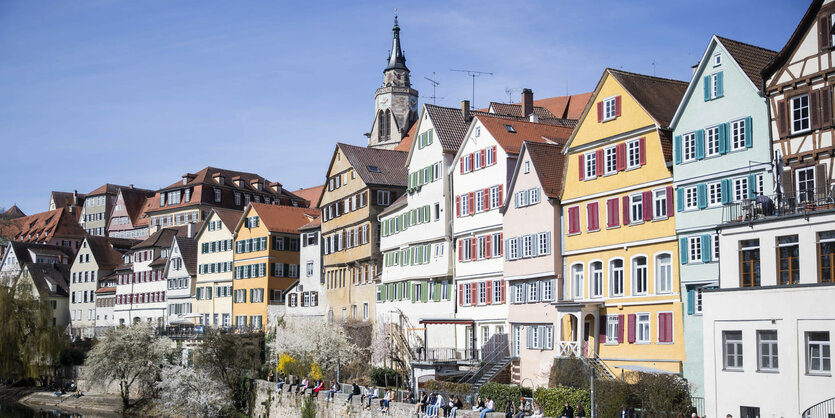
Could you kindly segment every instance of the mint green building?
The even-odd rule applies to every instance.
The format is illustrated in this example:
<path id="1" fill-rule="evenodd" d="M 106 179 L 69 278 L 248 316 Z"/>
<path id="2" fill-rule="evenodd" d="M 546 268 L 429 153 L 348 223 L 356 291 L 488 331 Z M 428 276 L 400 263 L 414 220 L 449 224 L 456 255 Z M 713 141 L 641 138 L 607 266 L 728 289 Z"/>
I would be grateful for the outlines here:
<path id="1" fill-rule="evenodd" d="M 719 286 L 719 251 L 716 227 L 721 223 L 744 217 L 744 213 L 731 213 L 728 203 L 741 201 L 755 203 L 758 196 L 773 195 L 773 184 L 769 124 L 766 99 L 762 93 L 762 80 L 759 73 L 776 52 L 713 35 L 700 62 L 694 69 L 693 77 L 672 121 L 674 165 L 673 172 L 676 197 L 676 227 L 680 251 L 680 277 L 684 309 L 685 357 L 683 373 L 692 386 L 693 397 L 704 397 L 704 373 L 701 295 L 703 289 Z"/>

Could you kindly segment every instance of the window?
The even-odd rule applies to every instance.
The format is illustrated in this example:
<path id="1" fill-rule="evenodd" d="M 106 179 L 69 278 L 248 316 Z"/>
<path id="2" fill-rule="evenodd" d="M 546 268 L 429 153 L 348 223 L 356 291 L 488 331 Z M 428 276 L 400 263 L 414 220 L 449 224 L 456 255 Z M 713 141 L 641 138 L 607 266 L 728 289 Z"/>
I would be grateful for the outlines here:
<path id="1" fill-rule="evenodd" d="M 615 118 L 616 114 L 616 97 L 611 97 L 603 100 L 603 108 L 604 112 L 603 116 L 603 120 L 609 120 Z"/>
<path id="2" fill-rule="evenodd" d="M 530 161 L 525 161 L 524 164 L 524 168 L 523 170 L 524 174 L 528 174 L 530 171 Z"/>
<path id="3" fill-rule="evenodd" d="M 835 231 L 820 232 L 818 236 L 819 270 L 819 281 L 822 283 L 826 282 L 835 283 Z"/>
<path id="4" fill-rule="evenodd" d="M 765 371 L 776 371 L 778 368 L 778 351 L 777 330 L 757 330 L 758 362 L 758 370 Z"/>
<path id="5" fill-rule="evenodd" d="M 483 305 L 481 304 L 486 304 L 486 295 L 487 297 L 486 288 L 486 282 L 478 282 L 477 286 L 477 290 L 478 304 Z"/>
<path id="6" fill-rule="evenodd" d="M 791 132 L 794 133 L 802 132 L 810 129 L 810 119 L 809 98 L 809 94 L 803 94 L 790 99 Z"/>
<path id="7" fill-rule="evenodd" d="M 606 344 L 618 344 L 618 337 L 619 319 L 618 315 L 608 315 L 606 325 Z"/>
<path id="8" fill-rule="evenodd" d="M 377 191 L 377 201 L 378 205 L 383 206 L 388 206 L 390 203 L 390 192 L 388 191 L 384 191 L 381 190 Z"/>
<path id="9" fill-rule="evenodd" d="M 829 332 L 806 332 L 807 358 L 807 373 L 812 374 L 830 374 L 831 370 L 831 354 L 830 347 Z"/>
<path id="10" fill-rule="evenodd" d="M 550 232 L 537 233 L 537 255 L 545 255 L 550 254 Z"/>
<path id="11" fill-rule="evenodd" d="M 603 263 L 599 261 L 590 263 L 591 292 L 592 297 L 602 297 L 603 293 Z"/>
<path id="12" fill-rule="evenodd" d="M 713 236 L 712 234 L 713 240 L 713 260 L 715 261 L 719 261 L 719 257 L 720 253 L 719 248 L 719 236 L 718 234 L 714 234 Z"/>
<path id="13" fill-rule="evenodd" d="M 722 202 L 721 195 L 721 182 L 713 182 L 707 184 L 708 198 L 708 206 L 721 206 Z"/>
<path id="14" fill-rule="evenodd" d="M 480 190 L 474 193 L 475 211 L 476 213 L 484 211 L 484 203 L 485 199 L 484 192 Z"/>
<path id="15" fill-rule="evenodd" d="M 499 186 L 492 186 L 490 189 L 490 207 L 493 208 L 497 208 L 501 206 L 502 202 L 500 201 L 499 194 Z"/>
<path id="16" fill-rule="evenodd" d="M 604 149 L 604 156 L 605 163 L 604 168 L 605 174 L 613 174 L 617 172 L 617 162 L 616 164 L 617 156 L 616 147 L 612 146 Z"/>
<path id="17" fill-rule="evenodd" d="M 742 287 L 749 287 L 760 286 L 760 260 L 759 239 L 753 239 L 751 240 L 744 240 L 740 241 L 740 278 Z"/>
<path id="18" fill-rule="evenodd" d="M 777 262 L 778 274 L 778 284 L 783 285 L 795 284 L 799 282 L 799 247 L 797 234 L 789 236 L 777 237 L 777 250 L 778 258 Z"/>
<path id="19" fill-rule="evenodd" d="M 619 259 L 614 260 L 610 261 L 610 282 L 611 296 L 620 296 L 624 294 L 623 260 Z"/>
<path id="20" fill-rule="evenodd" d="M 682 136 L 682 161 L 690 161 L 695 159 L 696 149 L 696 137 L 695 133 L 689 133 Z"/>
<path id="21" fill-rule="evenodd" d="M 700 262 L 702 261 L 701 236 L 692 236 L 687 238 L 688 246 L 688 263 Z"/>
<path id="22" fill-rule="evenodd" d="M 584 179 L 596 178 L 596 156 L 595 152 L 589 152 L 584 155 L 585 172 Z"/>
<path id="23" fill-rule="evenodd" d="M 703 313 L 703 291 L 705 287 L 701 286 L 694 289 L 694 313 L 699 314 Z"/>
<path id="24" fill-rule="evenodd" d="M 643 199 L 641 194 L 634 194 L 629 196 L 630 208 L 630 223 L 638 223 L 642 222 L 643 218 Z"/>
<path id="25" fill-rule="evenodd" d="M 504 124 L 504 126 L 509 133 L 516 133 L 516 132 L 515 128 L 511 125 L 507 124 Z"/>
<path id="26" fill-rule="evenodd" d="M 469 202 L 468 195 L 467 193 L 460 195 L 460 209 L 461 211 L 459 215 L 461 216 L 468 215 L 469 213 Z"/>
<path id="27" fill-rule="evenodd" d="M 511 238 L 508 242 L 508 260 L 514 260 L 520 258 L 519 240 Z"/>
<path id="28" fill-rule="evenodd" d="M 479 236 L 478 238 L 477 236 L 476 254 L 476 258 L 480 260 L 485 258 L 486 246 L 486 236 Z"/>
<path id="29" fill-rule="evenodd" d="M 554 284 L 553 280 L 543 280 L 542 283 L 542 301 L 552 301 L 554 298 L 553 288 Z"/>
<path id="30" fill-rule="evenodd" d="M 723 331 L 723 365 L 725 370 L 740 370 L 743 368 L 742 333 L 741 331 Z"/>
<path id="31" fill-rule="evenodd" d="M 637 313 L 636 316 L 636 343 L 650 343 L 650 313 Z"/>
<path id="32" fill-rule="evenodd" d="M 314 265 L 313 261 L 308 261 L 306 264 L 306 275 L 309 277 L 313 275 L 313 269 Z"/>
<path id="33" fill-rule="evenodd" d="M 656 266 L 656 293 L 660 294 L 665 293 L 672 293 L 672 263 L 670 254 L 661 254 L 656 256 L 655 262 Z"/>
<path id="34" fill-rule="evenodd" d="M 742 119 L 731 122 L 731 136 L 730 145 L 731 151 L 734 151 L 746 148 L 746 143 L 745 138 L 746 134 L 745 129 L 745 121 L 746 120 Z"/>
<path id="35" fill-rule="evenodd" d="M 734 201 L 738 202 L 743 200 L 748 197 L 748 177 L 742 177 L 733 179 L 733 191 Z"/>
<path id="36" fill-rule="evenodd" d="M 540 202 L 540 190 L 537 186 L 537 188 L 532 188 L 527 191 L 528 195 L 528 205 L 532 205 L 536 204 Z"/>
<path id="37" fill-rule="evenodd" d="M 491 243 L 492 249 L 491 253 L 493 257 L 497 257 L 502 255 L 503 244 L 502 239 L 503 236 L 502 233 L 493 233 Z M 440 248 L 440 254 L 443 255 L 443 244 L 439 244 Z M 550 233 L 548 233 L 548 237 L 549 253 L 550 251 Z"/>
<path id="38" fill-rule="evenodd" d="M 527 300 L 531 302 L 536 302 L 540 301 L 539 288 L 538 283 L 536 282 L 532 282 L 527 285 L 528 292 L 528 298 Z"/>
<path id="39" fill-rule="evenodd" d="M 684 188 L 684 210 L 693 210 L 698 209 L 698 200 L 697 187 L 688 187 Z"/>
<path id="40" fill-rule="evenodd" d="M 721 63 L 721 54 L 718 53 L 713 56 L 713 66 L 719 66 Z"/>
<path id="41" fill-rule="evenodd" d="M 627 169 L 635 168 L 640 166 L 640 140 L 632 140 L 627 142 L 626 143 L 626 149 L 627 159 L 626 157 L 627 165 Z"/>
<path id="42" fill-rule="evenodd" d="M 653 200 L 654 204 L 653 211 L 653 219 L 665 218 L 668 216 L 667 211 L 667 193 L 666 189 L 658 189 L 653 191 Z"/>
<path id="43" fill-rule="evenodd" d="M 513 353 L 515 357 L 519 357 L 521 353 L 521 337 L 522 325 L 513 325 Z"/>
<path id="44" fill-rule="evenodd" d="M 533 256 L 534 252 L 533 241 L 533 235 L 526 235 L 522 237 L 522 257 L 529 257 Z"/>
<path id="45" fill-rule="evenodd" d="M 710 128 L 705 129 L 706 152 L 706 156 L 713 156 L 719 154 L 719 126 L 715 126 Z M 743 148 L 744 146 L 744 136 L 743 138 Z"/>
<path id="46" fill-rule="evenodd" d="M 796 188 L 799 202 L 804 202 L 813 201 L 815 198 L 815 175 L 814 171 L 815 167 L 807 167 L 794 170 L 797 184 Z"/>
<path id="47" fill-rule="evenodd" d="M 463 243 L 459 246 L 459 250 L 460 249 L 462 254 L 459 258 L 459 260 L 463 259 L 463 261 L 470 261 L 471 259 L 471 246 L 470 241 L 472 238 L 468 239 L 463 239 L 459 240 Z"/>
<path id="48" fill-rule="evenodd" d="M 584 288 L 583 290 L 584 273 L 582 264 L 576 264 L 571 268 L 572 274 L 573 296 L 578 299 L 582 299 Z"/>
<path id="49" fill-rule="evenodd" d="M 633 295 L 647 294 L 647 258 L 643 256 L 639 256 L 632 259 Z"/>
<path id="50" fill-rule="evenodd" d="M 711 75 L 710 76 L 711 94 L 711 98 L 718 98 L 723 96 L 723 92 L 722 79 L 723 79 L 722 72 L 718 72 Z"/>

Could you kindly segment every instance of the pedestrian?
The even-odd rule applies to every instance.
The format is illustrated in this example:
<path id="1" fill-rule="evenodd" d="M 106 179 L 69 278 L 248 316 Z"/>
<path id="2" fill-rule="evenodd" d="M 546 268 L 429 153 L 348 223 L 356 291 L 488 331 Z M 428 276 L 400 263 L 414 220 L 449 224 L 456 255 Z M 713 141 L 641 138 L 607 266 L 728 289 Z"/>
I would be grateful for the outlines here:
<path id="1" fill-rule="evenodd" d="M 318 393 L 323 389 L 324 385 L 324 381 L 320 379 L 317 383 L 315 383 L 314 387 L 311 393 L 311 397 L 318 397 Z"/>
<path id="2" fill-rule="evenodd" d="M 570 406 L 569 402 L 564 402 L 564 407 L 561 413 L 561 417 L 564 418 L 574 418 L 574 409 Z"/>
<path id="3" fill-rule="evenodd" d="M 371 407 L 371 401 L 374 399 L 379 399 L 380 395 L 378 387 L 375 387 L 372 393 L 368 396 L 366 408 L 370 409 Z"/>
<path id="4" fill-rule="evenodd" d="M 626 407 L 625 405 L 622 405 L 621 411 L 619 411 L 618 416 L 618 418 L 630 418 L 629 412 Z"/>
<path id="5" fill-rule="evenodd" d="M 285 383 L 283 374 L 280 374 L 277 379 L 276 386 L 277 391 L 281 391 L 283 386 Z"/>
<path id="6" fill-rule="evenodd" d="M 456 395 L 455 398 L 452 409 L 451 408 L 449 417 L 452 418 L 456 417 L 457 411 L 462 409 L 463 407 L 463 403 L 458 395 Z"/>
<path id="7" fill-rule="evenodd" d="M 339 387 L 337 383 L 335 382 L 334 382 L 331 387 L 326 394 L 326 401 L 331 402 L 335 399 L 335 394 L 339 391 Z"/>
<path id="8" fill-rule="evenodd" d="M 586 418 L 586 413 L 583 406 L 579 403 L 577 405 L 576 403 L 575 416 L 577 418 Z"/>
<path id="9" fill-rule="evenodd" d="M 514 418 L 524 418 L 528 411 L 528 406 L 527 402 L 524 398 L 520 398 L 520 403 L 517 411 L 515 415 L 514 414 Z"/>
<path id="10" fill-rule="evenodd" d="M 424 412 L 427 404 L 428 400 L 427 394 L 421 390 L 420 395 L 420 396 L 416 405 L 414 413 L 419 415 L 422 412 Z"/>
<path id="11" fill-rule="evenodd" d="M 372 393 L 368 385 L 365 385 L 361 399 L 361 406 L 365 406 L 366 400 L 370 397 Z"/>
<path id="12" fill-rule="evenodd" d="M 484 406 L 484 408 L 481 412 L 480 418 L 485 418 L 487 414 L 487 413 L 494 412 L 495 410 L 495 404 L 493 400 L 491 398 L 487 397 Z"/>
<path id="13" fill-rule="evenodd" d="M 514 405 L 512 400 L 508 399 L 505 404 L 505 418 L 513 418 L 514 412 Z"/>
<path id="14" fill-rule="evenodd" d="M 485 409 L 485 401 L 479 396 L 477 399 L 477 401 L 473 408 L 474 411 L 483 411 L 481 410 Z"/>
<path id="15" fill-rule="evenodd" d="M 533 413 L 530 418 L 540 418 L 544 417 L 544 411 L 542 407 L 538 402 L 534 401 Z"/>
<path id="16" fill-rule="evenodd" d="M 445 417 L 449 417 L 450 413 L 450 412 L 454 407 L 454 399 L 453 395 L 448 397 L 448 402 L 440 407 L 443 412 L 443 416 Z"/>
<path id="17" fill-rule="evenodd" d="M 426 417 L 438 417 L 440 409 L 443 404 L 443 396 L 439 393 L 437 393 L 431 404 L 427 407 L 426 412 Z"/>
<path id="18" fill-rule="evenodd" d="M 358 395 L 361 393 L 360 388 L 355 381 L 352 385 L 352 390 L 344 404 L 350 404 L 352 401 L 353 396 Z M 362 401 L 361 399 L 361 403 L 362 405 Z"/>
<path id="19" fill-rule="evenodd" d="M 380 403 L 381 405 L 381 410 L 384 414 L 388 412 L 390 403 L 393 398 L 393 391 L 390 389 L 386 389 L 383 400 L 382 399 Z"/>

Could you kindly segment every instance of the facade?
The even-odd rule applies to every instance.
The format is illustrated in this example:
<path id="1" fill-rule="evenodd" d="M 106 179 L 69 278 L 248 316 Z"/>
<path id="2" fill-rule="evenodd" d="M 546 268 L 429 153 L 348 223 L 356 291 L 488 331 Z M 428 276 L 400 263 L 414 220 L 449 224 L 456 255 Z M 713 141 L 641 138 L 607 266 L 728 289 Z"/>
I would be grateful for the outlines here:
<path id="1" fill-rule="evenodd" d="M 92 338 L 101 333 L 96 327 L 97 304 L 96 293 L 100 287 L 100 279 L 113 273 L 114 269 L 123 263 L 122 257 L 136 242 L 114 239 L 91 235 L 85 238 L 75 257 L 70 269 L 69 299 L 69 308 L 71 324 L 71 333 L 72 337 Z"/>
<path id="2" fill-rule="evenodd" d="M 338 143 L 327 171 L 327 183 L 318 205 L 322 211 L 321 222 L 321 232 L 323 252 L 322 264 L 324 268 L 328 321 L 349 319 L 370 320 L 374 319 L 375 280 L 381 272 L 383 259 L 380 250 L 380 235 L 378 214 L 401 196 L 407 186 L 406 152 L 360 147 Z"/>
<path id="3" fill-rule="evenodd" d="M 559 329 L 554 332 L 559 355 L 599 356 L 614 376 L 625 377 L 632 371 L 681 373 L 684 356 L 681 298 L 678 276 L 678 248 L 675 231 L 672 179 L 672 132 L 667 128 L 687 87 L 684 82 L 606 69 L 564 151 L 567 169 L 561 199 L 564 216 L 564 280 L 561 300 L 555 305 L 560 316 Z"/>
<path id="4" fill-rule="evenodd" d="M 73 261 L 74 252 L 70 247 L 42 244 L 18 242 L 13 241 L 8 243 L 0 261 L 0 284 L 11 286 L 22 270 L 26 263 L 53 264 L 69 264 Z"/>
<path id="5" fill-rule="evenodd" d="M 300 244 L 298 228 L 308 223 L 319 214 L 319 210 L 313 209 L 250 203 L 244 211 L 234 230 L 235 245 L 233 270 L 234 274 L 232 314 L 234 326 L 240 328 L 264 329 L 271 323 L 284 314 L 285 293 L 298 282 L 300 268 L 299 253 Z"/>
<path id="6" fill-rule="evenodd" d="M 116 326 L 114 314 L 114 310 L 116 299 L 116 292 L 117 274 L 114 270 L 114 273 L 99 279 L 99 286 L 95 293 L 95 313 L 96 317 L 95 324 L 96 329 L 101 330 Z"/>
<path id="7" fill-rule="evenodd" d="M 322 247 L 320 243 L 321 222 L 318 218 L 299 228 L 301 245 L 300 252 L 300 268 L 298 285 L 293 287 L 286 297 L 286 317 L 324 320 L 327 303 L 321 299 L 325 296 L 324 273 L 322 267 Z"/>
<path id="8" fill-rule="evenodd" d="M 197 260 L 197 242 L 194 238 L 174 236 L 163 273 L 167 285 L 165 297 L 167 306 L 166 325 L 172 325 L 189 323 L 193 324 L 198 322 L 198 314 L 192 313 L 193 300 L 196 288 Z"/>
<path id="9" fill-rule="evenodd" d="M 535 387 L 548 385 L 549 377 L 555 354 L 553 340 L 553 332 L 559 321 L 558 314 L 550 304 L 561 299 L 558 290 L 562 289 L 561 224 L 561 208 L 559 202 L 564 170 L 563 144 L 553 144 L 525 142 L 519 154 L 502 208 L 503 216 L 502 236 L 508 248 L 512 247 L 514 251 L 505 251 L 504 278 L 507 287 L 508 315 L 511 349 L 515 362 L 512 375 L 514 382 L 520 382 L 524 378 L 530 379 Z"/>
<path id="10" fill-rule="evenodd" d="M 158 190 L 150 205 L 145 211 L 149 221 L 150 232 L 153 233 L 163 227 L 182 225 L 204 221 L 213 207 L 242 210 L 251 202 L 278 205 L 307 207 L 308 202 L 283 189 L 279 182 L 271 182 L 256 174 L 207 167 L 195 173 L 187 173 L 182 176 L 182 180 Z"/>
<path id="11" fill-rule="evenodd" d="M 107 226 L 107 235 L 111 237 L 131 239 L 139 239 L 143 240 L 149 237 L 149 220 L 146 212 L 152 204 L 155 193 L 154 191 L 135 188 L 131 186 L 118 189 L 116 196 L 115 204 L 109 216 L 109 220 Z"/>
<path id="12" fill-rule="evenodd" d="M 76 219 L 79 219 L 86 195 L 77 193 L 77 191 L 69 192 L 52 191 L 50 195 L 49 210 L 50 211 L 58 209 L 66 209 L 76 217 Z"/>
<path id="13" fill-rule="evenodd" d="M 48 302 L 51 309 L 51 325 L 63 329 L 68 326 L 70 322 L 68 304 L 68 291 L 69 265 L 53 263 L 26 263 L 23 268 L 17 281 L 17 289 L 14 296 L 19 298 L 23 291 L 39 300 L 44 300 Z"/>
<path id="14" fill-rule="evenodd" d="M 456 337 L 456 347 L 477 350 L 495 335 L 504 336 L 508 331 L 507 283 L 504 276 L 503 259 L 508 248 L 503 238 L 503 221 L 500 209 L 505 201 L 505 193 L 524 141 L 543 143 L 558 143 L 566 140 L 571 132 L 571 128 L 483 114 L 477 114 L 472 120 L 450 168 L 452 224 L 455 253 L 454 268 L 457 291 L 458 319 L 470 322 Z"/>
<path id="15" fill-rule="evenodd" d="M 713 35 L 672 121 L 674 156 L 673 172 L 677 206 L 675 221 L 679 242 L 679 266 L 682 293 L 687 295 L 684 303 L 685 361 L 683 374 L 690 384 L 695 397 L 704 397 L 701 311 L 696 310 L 696 296 L 706 288 L 717 287 L 719 278 L 719 253 L 716 226 L 724 221 L 723 205 L 774 193 L 766 100 L 761 92 L 762 82 L 759 72 L 775 56 L 776 52 Z"/>
<path id="16" fill-rule="evenodd" d="M 110 223 L 110 217 L 116 202 L 118 191 L 126 186 L 121 186 L 110 184 L 105 184 L 87 194 L 84 201 L 81 218 L 79 222 L 88 234 L 96 236 L 107 236 L 107 228 Z"/>
<path id="17" fill-rule="evenodd" d="M 367 134 L 369 147 L 384 149 L 392 149 L 399 144 L 417 119 L 418 105 L 418 91 L 411 87 L 409 70 L 406 66 L 406 60 L 400 46 L 400 29 L 395 16 L 392 46 L 386 66 L 383 72 L 383 85 L 375 92 L 375 116 L 371 131 Z"/>
<path id="18" fill-rule="evenodd" d="M 772 216 L 762 216 L 747 222 L 724 223 L 720 227 L 720 288 L 703 292 L 701 303 L 703 313 L 706 414 L 713 417 L 728 413 L 744 416 L 825 416 L 825 413 L 803 414 L 811 407 L 823 401 L 835 402 L 835 379 L 832 374 L 831 344 L 835 334 L 835 311 L 831 302 L 835 296 L 835 274 L 832 267 L 835 256 L 835 213 L 830 209 L 820 209 L 810 213 L 783 213 Z"/>
<path id="19" fill-rule="evenodd" d="M 232 310 L 234 246 L 234 231 L 243 211 L 214 208 L 205 223 L 196 236 L 197 242 L 197 271 L 195 297 L 193 304 L 193 312 L 198 315 L 198 323 L 207 326 L 228 328 L 232 326 Z"/>

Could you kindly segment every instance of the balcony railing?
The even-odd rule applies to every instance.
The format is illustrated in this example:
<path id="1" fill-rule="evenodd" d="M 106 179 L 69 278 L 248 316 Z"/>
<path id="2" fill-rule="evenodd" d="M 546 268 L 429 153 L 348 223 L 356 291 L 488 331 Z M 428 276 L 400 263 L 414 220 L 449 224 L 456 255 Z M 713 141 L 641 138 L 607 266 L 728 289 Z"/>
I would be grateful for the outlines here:
<path id="1" fill-rule="evenodd" d="M 791 191 L 782 194 L 762 195 L 723 205 L 723 223 L 751 222 L 759 220 L 799 215 L 805 215 L 824 210 L 835 209 L 835 195 L 829 187 L 815 189 L 810 189 L 797 192 Z"/>
<path id="2" fill-rule="evenodd" d="M 835 416 L 835 397 L 827 400 L 813 406 L 804 411 L 801 418 L 830 418 Z"/>
<path id="3" fill-rule="evenodd" d="M 479 350 L 454 348 L 428 348 L 419 347 L 411 349 L 411 355 L 414 360 L 419 361 L 476 361 L 480 360 L 480 354 Z"/>

